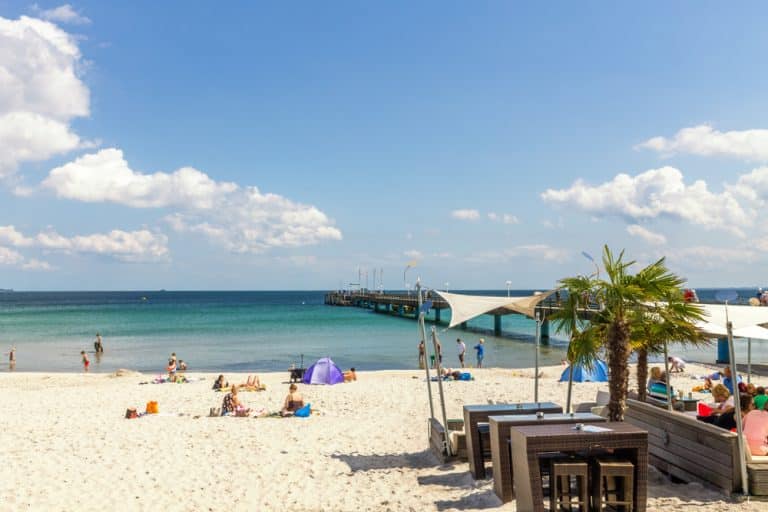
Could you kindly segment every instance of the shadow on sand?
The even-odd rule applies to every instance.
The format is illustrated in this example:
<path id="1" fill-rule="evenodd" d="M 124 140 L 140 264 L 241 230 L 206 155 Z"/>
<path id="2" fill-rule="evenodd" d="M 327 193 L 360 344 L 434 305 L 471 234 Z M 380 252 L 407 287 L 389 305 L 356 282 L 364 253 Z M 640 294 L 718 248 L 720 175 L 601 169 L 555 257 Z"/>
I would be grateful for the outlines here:
<path id="1" fill-rule="evenodd" d="M 428 449 L 421 452 L 393 454 L 373 454 L 369 455 L 353 454 L 332 454 L 331 457 L 346 463 L 352 472 L 375 470 L 401 468 L 413 468 L 417 469 L 434 468 L 440 469 L 435 458 Z"/>

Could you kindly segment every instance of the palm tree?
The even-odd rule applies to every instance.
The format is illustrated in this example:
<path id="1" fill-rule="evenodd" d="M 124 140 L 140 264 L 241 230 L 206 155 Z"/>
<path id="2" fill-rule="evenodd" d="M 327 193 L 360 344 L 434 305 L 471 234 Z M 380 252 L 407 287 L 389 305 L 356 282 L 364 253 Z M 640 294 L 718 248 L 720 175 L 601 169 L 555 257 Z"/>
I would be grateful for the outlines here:
<path id="1" fill-rule="evenodd" d="M 641 401 L 646 399 L 646 386 L 648 367 L 648 354 L 665 354 L 666 360 L 666 348 L 670 343 L 675 342 L 686 344 L 699 345 L 709 343 L 709 341 L 693 322 L 703 319 L 704 312 L 700 305 L 684 301 L 680 286 L 685 282 L 681 279 L 679 283 L 663 294 L 663 300 L 653 304 L 648 304 L 646 309 L 635 310 L 636 317 L 632 322 L 632 347 L 637 352 L 638 360 L 636 372 L 638 385 L 638 394 Z"/>

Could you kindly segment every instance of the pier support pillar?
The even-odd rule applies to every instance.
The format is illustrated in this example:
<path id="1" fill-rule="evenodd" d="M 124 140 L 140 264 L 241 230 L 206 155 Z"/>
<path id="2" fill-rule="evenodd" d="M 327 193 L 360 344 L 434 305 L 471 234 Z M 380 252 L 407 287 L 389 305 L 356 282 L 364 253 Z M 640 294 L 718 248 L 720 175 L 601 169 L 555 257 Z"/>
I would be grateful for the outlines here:
<path id="1" fill-rule="evenodd" d="M 501 315 L 494 315 L 494 335 L 496 336 L 500 336 L 502 331 L 501 326 Z"/>
<path id="2" fill-rule="evenodd" d="M 435 309 L 435 321 L 439 323 L 441 319 L 441 309 Z"/>
<path id="3" fill-rule="evenodd" d="M 404 316 L 404 308 L 401 304 L 399 307 L 398 305 L 398 315 L 400 316 Z"/>
<path id="4" fill-rule="evenodd" d="M 379 311 L 379 305 L 378 303 L 374 303 L 373 307 L 374 311 L 374 312 L 378 313 Z"/>
<path id="5" fill-rule="evenodd" d="M 468 329 L 467 328 L 467 322 L 463 322 L 460 324 L 460 328 L 464 330 Z"/>
<path id="6" fill-rule="evenodd" d="M 546 320 L 542 322 L 541 327 L 541 337 L 544 338 L 549 338 L 550 334 L 549 333 L 550 328 L 550 324 L 549 320 Z"/>
<path id="7" fill-rule="evenodd" d="M 728 337 L 720 337 L 717 341 L 717 357 L 716 364 L 726 364 L 730 363 L 728 341 Z"/>

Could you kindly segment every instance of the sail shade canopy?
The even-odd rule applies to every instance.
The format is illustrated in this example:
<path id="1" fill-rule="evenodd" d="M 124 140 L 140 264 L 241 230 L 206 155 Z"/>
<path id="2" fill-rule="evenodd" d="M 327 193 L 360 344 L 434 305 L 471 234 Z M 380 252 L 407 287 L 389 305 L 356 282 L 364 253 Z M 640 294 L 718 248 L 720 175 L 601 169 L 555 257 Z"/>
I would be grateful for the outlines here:
<path id="1" fill-rule="evenodd" d="M 453 327 L 483 314 L 499 309 L 504 309 L 530 317 L 535 318 L 535 306 L 555 291 L 545 292 L 529 296 L 515 297 L 481 296 L 458 294 L 435 290 L 449 305 L 451 309 L 451 320 L 448 328 Z"/>

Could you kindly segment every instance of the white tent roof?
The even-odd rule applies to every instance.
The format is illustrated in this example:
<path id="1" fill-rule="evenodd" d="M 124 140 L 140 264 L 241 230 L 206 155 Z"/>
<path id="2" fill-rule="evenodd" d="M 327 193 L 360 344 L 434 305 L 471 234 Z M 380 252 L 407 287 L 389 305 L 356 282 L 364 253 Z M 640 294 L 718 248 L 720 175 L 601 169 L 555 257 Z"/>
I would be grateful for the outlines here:
<path id="1" fill-rule="evenodd" d="M 732 324 L 734 337 L 762 339 L 768 339 L 768 329 L 761 326 L 768 323 L 768 307 L 740 306 L 728 305 L 727 310 L 727 315 Z M 722 304 L 701 304 L 706 316 L 706 321 L 698 323 L 698 327 L 706 333 L 721 336 L 727 336 L 726 315 L 726 306 Z"/>
<path id="2" fill-rule="evenodd" d="M 497 309 L 507 309 L 534 318 L 536 305 L 550 295 L 553 291 L 536 294 L 531 296 L 515 297 L 481 296 L 457 294 L 434 290 L 437 294 L 447 301 L 451 309 L 451 319 L 449 327 L 453 327 L 481 315 Z"/>

